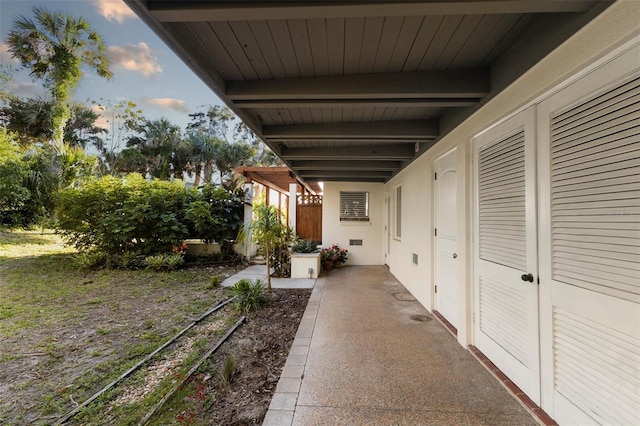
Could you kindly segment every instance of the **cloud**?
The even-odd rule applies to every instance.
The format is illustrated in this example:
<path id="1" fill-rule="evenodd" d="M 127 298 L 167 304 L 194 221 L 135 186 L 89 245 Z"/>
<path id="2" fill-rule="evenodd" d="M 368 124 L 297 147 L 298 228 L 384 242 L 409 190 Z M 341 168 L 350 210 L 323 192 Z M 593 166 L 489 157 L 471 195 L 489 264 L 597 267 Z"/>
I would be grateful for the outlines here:
<path id="1" fill-rule="evenodd" d="M 132 44 L 128 44 L 123 46 L 111 46 L 107 48 L 107 55 L 113 65 L 117 67 L 121 67 L 130 71 L 138 72 L 147 77 L 153 76 L 163 71 L 163 69 L 158 62 L 157 58 L 153 52 L 146 43 L 141 42 L 136 45 Z"/>
<path id="2" fill-rule="evenodd" d="M 25 98 L 40 98 L 47 99 L 49 96 L 49 92 L 40 84 L 34 82 L 22 81 L 13 79 L 7 85 L 7 91 L 18 97 Z"/>
<path id="3" fill-rule="evenodd" d="M 91 110 L 96 113 L 100 117 L 95 121 L 95 125 L 99 127 L 108 129 L 110 128 L 110 124 L 108 120 L 105 116 L 109 117 L 113 115 L 113 112 L 108 110 L 103 107 L 99 105 L 92 105 Z"/>
<path id="4" fill-rule="evenodd" d="M 186 105 L 186 101 L 172 98 L 152 98 L 150 99 L 145 99 L 143 102 L 148 105 L 153 106 L 158 106 L 163 108 L 172 109 L 178 112 L 185 113 L 191 112 L 189 108 Z"/>
<path id="5" fill-rule="evenodd" d="M 97 7 L 99 13 L 109 21 L 116 21 L 120 23 L 127 19 L 135 17 L 135 15 L 131 9 L 121 0 L 94 0 L 94 3 Z"/>
<path id="6" fill-rule="evenodd" d="M 0 43 L 0 62 L 7 64 L 17 64 L 20 62 L 19 61 L 12 57 L 11 53 L 9 51 L 9 45 L 6 43 Z"/>

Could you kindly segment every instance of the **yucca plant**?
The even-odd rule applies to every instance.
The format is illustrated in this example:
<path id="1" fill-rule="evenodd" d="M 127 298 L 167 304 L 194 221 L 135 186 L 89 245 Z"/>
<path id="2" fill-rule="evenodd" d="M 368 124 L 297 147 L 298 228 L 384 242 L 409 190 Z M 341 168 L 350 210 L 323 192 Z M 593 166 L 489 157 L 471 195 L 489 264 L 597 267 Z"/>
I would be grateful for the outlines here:
<path id="1" fill-rule="evenodd" d="M 260 308 L 266 301 L 265 292 L 265 288 L 262 280 L 259 279 L 254 282 L 246 278 L 242 278 L 229 288 L 236 297 L 235 303 L 238 310 L 245 313 Z"/>

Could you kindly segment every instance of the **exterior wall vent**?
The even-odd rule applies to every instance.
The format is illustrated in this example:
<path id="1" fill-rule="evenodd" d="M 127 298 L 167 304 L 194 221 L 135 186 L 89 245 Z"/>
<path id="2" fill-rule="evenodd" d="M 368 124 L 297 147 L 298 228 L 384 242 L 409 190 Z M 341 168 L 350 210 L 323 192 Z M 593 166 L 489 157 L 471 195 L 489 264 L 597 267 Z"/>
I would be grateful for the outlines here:
<path id="1" fill-rule="evenodd" d="M 361 239 L 350 239 L 349 241 L 349 245 L 352 246 L 363 246 L 363 240 Z"/>
<path id="2" fill-rule="evenodd" d="M 412 260 L 413 264 L 418 265 L 418 255 L 416 253 L 412 253 Z"/>

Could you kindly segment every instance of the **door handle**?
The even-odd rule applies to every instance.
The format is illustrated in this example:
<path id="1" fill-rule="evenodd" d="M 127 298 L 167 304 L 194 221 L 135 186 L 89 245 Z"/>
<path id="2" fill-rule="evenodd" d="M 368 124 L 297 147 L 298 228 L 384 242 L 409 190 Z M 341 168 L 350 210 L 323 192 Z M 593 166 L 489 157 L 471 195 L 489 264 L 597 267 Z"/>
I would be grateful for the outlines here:
<path id="1" fill-rule="evenodd" d="M 452 256 L 455 260 L 457 258 L 457 254 L 455 253 L 454 252 Z"/>
<path id="2" fill-rule="evenodd" d="M 521 279 L 524 281 L 533 282 L 534 280 L 534 276 L 530 273 L 526 274 L 521 275 Z"/>

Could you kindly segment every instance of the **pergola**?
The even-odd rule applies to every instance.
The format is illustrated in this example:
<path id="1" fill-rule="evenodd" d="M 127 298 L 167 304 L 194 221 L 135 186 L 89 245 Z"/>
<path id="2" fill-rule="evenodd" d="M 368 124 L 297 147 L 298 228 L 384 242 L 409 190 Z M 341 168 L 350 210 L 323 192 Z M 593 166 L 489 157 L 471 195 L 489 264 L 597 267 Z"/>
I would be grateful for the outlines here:
<path id="1" fill-rule="evenodd" d="M 591 0 L 526 0 L 318 1 L 160 1 L 124 0 L 167 44 L 291 169 L 296 176 L 308 182 L 321 181 L 385 182 L 524 73 L 608 6 L 612 2 Z"/>

